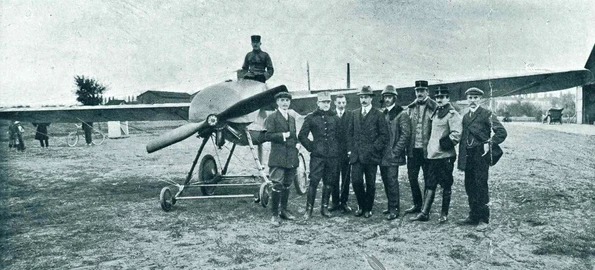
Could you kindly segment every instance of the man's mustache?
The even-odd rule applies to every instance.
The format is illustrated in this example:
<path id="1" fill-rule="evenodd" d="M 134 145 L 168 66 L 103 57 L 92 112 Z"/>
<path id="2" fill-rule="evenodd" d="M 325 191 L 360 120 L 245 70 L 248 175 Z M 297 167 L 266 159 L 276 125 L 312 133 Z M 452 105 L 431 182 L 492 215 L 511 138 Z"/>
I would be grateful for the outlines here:
<path id="1" fill-rule="evenodd" d="M 470 102 L 469 105 L 476 105 L 478 104 L 474 102 Z"/>

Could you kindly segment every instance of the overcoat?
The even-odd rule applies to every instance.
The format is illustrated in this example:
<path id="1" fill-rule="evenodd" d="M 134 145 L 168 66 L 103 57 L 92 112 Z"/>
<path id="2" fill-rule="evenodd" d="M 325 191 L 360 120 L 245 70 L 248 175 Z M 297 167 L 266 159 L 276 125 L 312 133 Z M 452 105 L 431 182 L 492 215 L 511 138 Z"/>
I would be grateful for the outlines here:
<path id="1" fill-rule="evenodd" d="M 458 169 L 465 170 L 466 164 L 466 153 L 467 147 L 475 147 L 487 143 L 500 144 L 507 138 L 507 132 L 495 115 L 493 115 L 491 111 L 480 106 L 471 117 L 469 112 L 463 116 L 463 125 L 462 123 L 463 130 L 459 147 Z M 492 137 L 491 131 L 495 132 Z"/>
<path id="2" fill-rule="evenodd" d="M 421 112 L 422 116 L 422 135 L 423 149 L 424 157 L 427 156 L 427 144 L 429 140 L 430 136 L 431 128 L 431 120 L 430 118 L 437 106 L 436 102 L 430 98 L 427 98 L 426 103 L 425 109 Z M 408 106 L 408 113 L 411 119 L 411 128 L 412 132 L 409 149 L 408 150 L 408 156 L 411 157 L 413 156 L 413 150 L 415 146 L 415 142 L 414 138 L 418 121 L 418 105 L 417 101 L 415 101 Z"/>
<path id="3" fill-rule="evenodd" d="M 408 146 L 411 135 L 411 122 L 409 116 L 401 106 L 396 105 L 389 111 L 384 111 L 385 119 L 387 123 L 389 132 L 389 140 L 382 159 L 381 166 L 396 166 L 405 165 Z"/>
<path id="4" fill-rule="evenodd" d="M 268 162 L 268 167 L 273 167 L 294 168 L 298 167 L 298 151 L 296 147 L 298 141 L 297 139 L 295 118 L 289 115 L 287 121 L 284 117 L 277 109 L 275 112 L 267 117 L 265 121 L 265 126 L 266 130 L 265 135 L 265 141 L 270 141 L 271 145 Z M 284 140 L 282 134 L 285 132 L 290 132 L 289 137 Z"/>
<path id="5" fill-rule="evenodd" d="M 376 109 L 371 108 L 364 118 L 361 112 L 362 108 L 360 108 L 353 111 L 353 115 L 348 128 L 348 151 L 352 152 L 349 158 L 349 163 L 353 164 L 359 161 L 361 164 L 373 164 L 378 165 L 381 163 L 384 150 L 387 145 L 389 137 L 388 127 L 385 119 L 383 113 Z"/>

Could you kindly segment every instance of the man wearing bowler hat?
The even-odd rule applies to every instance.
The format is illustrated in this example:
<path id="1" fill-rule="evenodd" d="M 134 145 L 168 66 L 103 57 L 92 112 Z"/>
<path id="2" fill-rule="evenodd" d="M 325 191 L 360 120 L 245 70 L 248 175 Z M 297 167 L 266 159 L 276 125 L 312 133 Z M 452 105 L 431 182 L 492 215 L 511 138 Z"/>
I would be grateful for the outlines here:
<path id="1" fill-rule="evenodd" d="M 449 102 L 449 89 L 445 86 L 439 86 L 435 93 L 435 98 L 437 106 L 431 117 L 431 134 L 427 145 L 428 177 L 424 177 L 425 183 L 425 197 L 421 212 L 411 219 L 413 221 L 428 221 L 432 204 L 435 196 L 436 190 L 438 183 L 442 188 L 442 208 L 439 223 L 443 223 L 447 221 L 448 214 L 451 197 L 451 189 L 453 182 L 453 172 L 456 155 L 455 146 L 460 140 L 462 129 L 461 117 Z"/>
<path id="2" fill-rule="evenodd" d="M 309 186 L 307 194 L 307 199 L 305 219 L 309 219 L 311 217 L 314 205 L 317 188 L 321 179 L 323 182 L 321 205 L 321 215 L 327 217 L 331 217 L 328 207 L 332 188 L 332 181 L 337 178 L 339 161 L 338 158 L 339 153 L 338 144 L 338 124 L 339 120 L 334 111 L 330 110 L 331 97 L 329 92 L 319 92 L 317 98 L 317 102 L 318 108 L 313 112 L 307 115 L 299 132 L 298 138 L 300 142 L 310 153 L 310 161 Z M 308 139 L 310 134 L 312 134 L 312 140 Z"/>
<path id="3" fill-rule="evenodd" d="M 381 163 L 383 154 L 389 138 L 388 129 L 384 116 L 380 111 L 372 107 L 372 101 L 374 94 L 372 90 L 369 86 L 363 86 L 358 94 L 361 106 L 362 107 L 353 111 L 353 115 L 348 130 L 348 148 L 349 162 L 352 166 L 351 174 L 353 190 L 354 190 L 359 207 L 355 215 L 371 218 L 375 195 L 375 184 L 377 169 L 378 165 Z M 364 176 L 365 178 L 365 187 L 364 184 Z"/>
<path id="4" fill-rule="evenodd" d="M 465 171 L 465 189 L 468 196 L 468 201 L 470 209 L 469 216 L 465 219 L 459 222 L 460 225 L 478 225 L 477 230 L 483 231 L 488 227 L 490 213 L 488 203 L 489 203 L 488 180 L 489 166 L 495 162 L 495 150 L 500 149 L 497 144 L 501 144 L 507 137 L 507 132 L 494 114 L 489 110 L 483 108 L 480 104 L 484 93 L 480 88 L 471 87 L 465 93 L 467 99 L 469 108 L 469 112 L 464 115 L 462 125 L 463 129 L 459 151 L 458 169 Z"/>
<path id="5" fill-rule="evenodd" d="M 292 97 L 290 93 L 286 92 L 280 92 L 274 96 L 278 107 L 275 112 L 267 117 L 265 121 L 265 125 L 266 131 L 264 136 L 266 141 L 271 141 L 270 152 L 268 162 L 270 179 L 273 184 L 271 198 L 271 204 L 272 214 L 271 223 L 274 227 L 280 225 L 278 218 L 289 220 L 293 220 L 294 216 L 287 210 L 288 200 L 291 185 L 297 177 L 298 157 L 296 127 L 295 119 L 288 112 Z"/>
<path id="6" fill-rule="evenodd" d="M 422 203 L 422 194 L 419 185 L 418 179 L 420 168 L 423 170 L 424 182 L 426 182 L 429 173 L 427 158 L 427 146 L 430 135 L 431 127 L 430 118 L 437 106 L 435 101 L 429 98 L 428 82 L 421 80 L 415 82 L 415 86 L 414 90 L 416 95 L 416 100 L 408 106 L 407 110 L 411 120 L 411 126 L 412 132 L 410 142 L 408 149 L 407 164 L 408 178 L 411 188 L 413 203 L 412 207 L 404 211 L 406 214 L 411 213 L 417 213 L 421 211 Z"/>
<path id="7" fill-rule="evenodd" d="M 271 58 L 270 58 L 269 54 L 261 50 L 261 37 L 258 35 L 252 35 L 251 38 L 251 43 L 253 50 L 246 55 L 243 63 L 242 68 L 246 73 L 244 76 L 244 78 L 258 81 L 264 83 L 271 77 L 273 76 L 274 70 Z"/>
<path id="8" fill-rule="evenodd" d="M 410 121 L 409 117 L 402 107 L 396 104 L 398 94 L 393 85 L 387 85 L 381 94 L 384 107 L 383 113 L 388 126 L 389 136 L 389 140 L 385 150 L 383 156 L 380 166 L 381 177 L 383 182 L 388 204 L 387 209 L 382 213 L 387 214 L 386 219 L 391 220 L 398 218 L 400 213 L 399 200 L 399 190 L 398 175 L 399 165 L 406 165 L 406 149 L 409 142 L 411 130 Z"/>

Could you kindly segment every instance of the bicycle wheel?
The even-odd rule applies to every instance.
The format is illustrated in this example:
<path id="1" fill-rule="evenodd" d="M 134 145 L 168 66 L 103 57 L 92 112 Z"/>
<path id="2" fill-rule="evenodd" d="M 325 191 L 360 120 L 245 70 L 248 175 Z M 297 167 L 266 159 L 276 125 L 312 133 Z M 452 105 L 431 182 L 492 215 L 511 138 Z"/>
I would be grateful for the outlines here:
<path id="1" fill-rule="evenodd" d="M 96 125 L 94 128 L 93 126 L 92 142 L 95 145 L 101 145 L 105 140 L 105 134 L 101 131 L 101 127 L 100 123 L 96 123 Z"/>
<path id="2" fill-rule="evenodd" d="M 77 132 L 70 132 L 67 136 L 66 138 L 66 142 L 68 146 L 73 147 L 78 143 L 79 137 Z"/>

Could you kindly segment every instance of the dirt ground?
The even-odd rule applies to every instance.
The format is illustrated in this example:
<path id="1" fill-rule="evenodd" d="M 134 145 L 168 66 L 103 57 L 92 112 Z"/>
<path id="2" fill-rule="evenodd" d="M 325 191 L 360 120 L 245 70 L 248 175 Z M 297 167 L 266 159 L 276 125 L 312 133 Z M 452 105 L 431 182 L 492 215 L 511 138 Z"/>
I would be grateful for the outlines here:
<path id="1" fill-rule="evenodd" d="M 595 259 L 595 136 L 576 135 L 518 125 L 506 125 L 510 136 L 502 146 L 506 156 L 490 171 L 491 223 L 487 232 L 478 232 L 472 227 L 457 226 L 454 221 L 466 217 L 468 209 L 462 173 L 456 170 L 450 221 L 442 226 L 437 223 L 441 199 L 437 198 L 428 223 L 409 223 L 409 215 L 388 223 L 380 212 L 386 205 L 386 199 L 379 175 L 374 216 L 369 219 L 340 214 L 328 220 L 319 215 L 320 189 L 317 198 L 314 218 L 308 221 L 300 220 L 305 208 L 305 198 L 292 191 L 289 208 L 301 217 L 295 222 L 284 222 L 280 228 L 269 227 L 270 208 L 265 209 L 248 199 L 227 199 L 179 201 L 170 213 L 162 211 L 158 203 L 159 191 L 166 185 L 159 180 L 184 180 L 198 147 L 199 140 L 193 137 L 154 154 L 146 154 L 145 144 L 157 134 L 165 128 L 144 123 L 128 138 L 107 140 L 102 146 L 66 146 L 64 137 L 51 137 L 49 149 L 41 149 L 36 141 L 27 136 L 27 149 L 24 153 L 10 152 L 5 141 L 0 148 L 0 269 L 370 269 L 365 255 L 373 255 L 388 269 L 594 269 Z M 242 148 L 232 162 L 229 174 L 256 174 L 247 148 Z M 401 168 L 399 178 L 402 209 L 410 207 L 411 197 L 405 168 Z M 256 189 L 248 188 L 241 190 L 219 188 L 216 194 L 251 193 Z M 50 132 L 65 134 L 59 125 L 51 125 Z M 184 195 L 198 195 L 196 188 Z M 350 204 L 355 207 L 355 197 L 351 195 Z M 225 148 L 219 159 L 225 160 Z M 210 144 L 207 152 L 214 152 Z"/>

